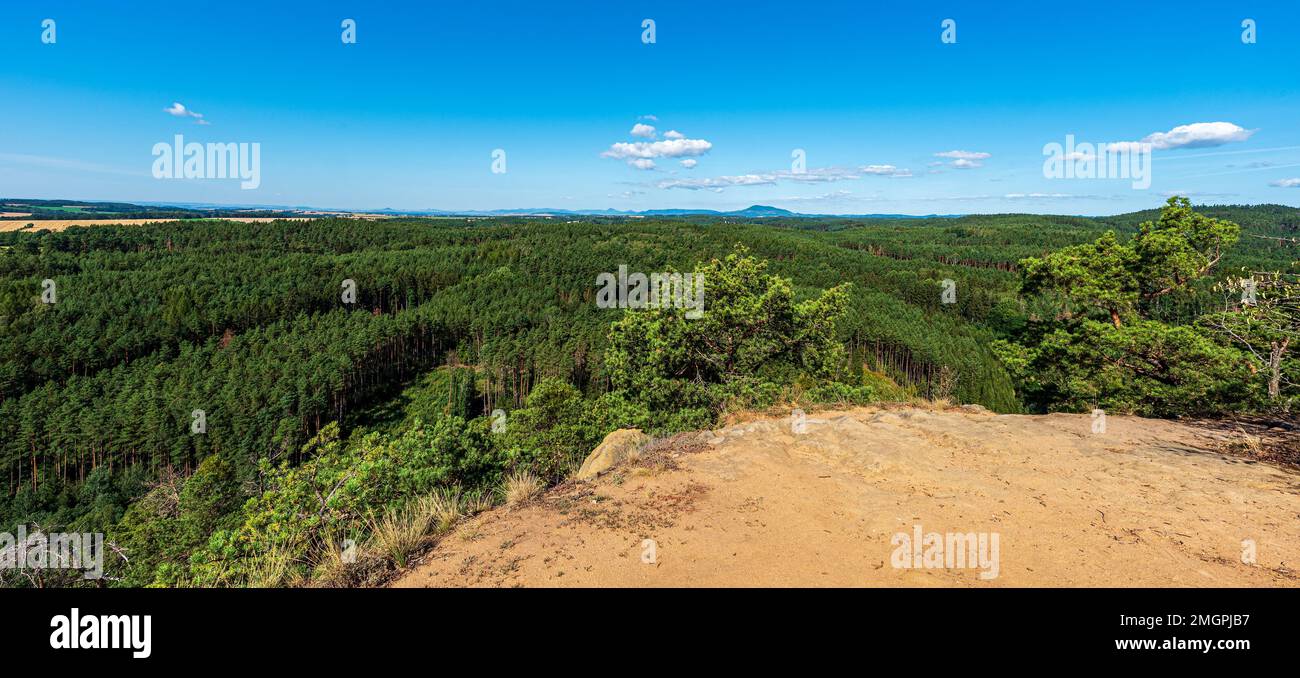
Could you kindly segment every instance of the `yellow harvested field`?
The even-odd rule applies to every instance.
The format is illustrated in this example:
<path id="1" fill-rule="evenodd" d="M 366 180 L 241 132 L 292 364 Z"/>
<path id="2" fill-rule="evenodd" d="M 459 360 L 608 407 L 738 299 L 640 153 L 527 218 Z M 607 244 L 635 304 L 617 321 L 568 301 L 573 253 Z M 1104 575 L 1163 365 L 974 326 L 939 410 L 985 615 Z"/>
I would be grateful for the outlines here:
<path id="1" fill-rule="evenodd" d="M 175 221 L 177 219 L 79 219 L 57 220 L 21 220 L 0 220 L 0 232 L 21 230 L 29 224 L 33 225 L 31 231 L 41 230 L 60 231 L 72 226 L 123 225 L 137 225 Z M 212 219 L 229 221 L 252 222 L 256 223 L 276 221 L 276 218 L 260 217 L 249 217 L 245 218 L 231 217 L 221 217 Z M 290 217 L 285 220 L 308 220 L 308 217 Z"/>

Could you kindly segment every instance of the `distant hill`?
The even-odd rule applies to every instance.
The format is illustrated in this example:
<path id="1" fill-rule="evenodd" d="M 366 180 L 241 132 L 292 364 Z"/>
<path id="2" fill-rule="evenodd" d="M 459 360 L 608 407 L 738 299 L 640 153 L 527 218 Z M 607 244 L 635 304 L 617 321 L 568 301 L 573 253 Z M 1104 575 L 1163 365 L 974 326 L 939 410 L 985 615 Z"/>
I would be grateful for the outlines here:
<path id="1" fill-rule="evenodd" d="M 725 213 L 729 215 L 752 217 L 771 217 L 775 216 L 784 217 L 795 216 L 796 213 L 780 208 L 762 205 L 753 205 L 742 210 Z"/>
<path id="2" fill-rule="evenodd" d="M 1054 215 L 948 214 L 911 215 L 879 213 L 857 214 L 821 214 L 796 212 L 772 206 L 755 204 L 743 209 L 728 211 L 685 208 L 670 208 L 646 210 L 523 208 L 488 210 L 457 210 L 428 209 L 404 210 L 387 207 L 372 209 L 349 209 L 293 205 L 224 205 L 208 203 L 140 203 L 0 198 L 0 213 L 25 213 L 22 217 L 0 217 L 4 220 L 50 220 L 123 218 L 140 219 L 176 218 L 181 219 L 228 217 L 262 217 L 345 216 L 353 214 L 420 217 L 425 216 L 450 217 L 554 217 L 577 216 L 640 217 L 728 217 L 750 219 L 949 219 L 967 216 L 999 217 L 1010 216 L 1045 217 Z M 1294 235 L 1300 224 L 1300 209 L 1281 205 L 1213 206 L 1196 206 L 1197 211 L 1236 221 L 1245 227 L 1261 221 L 1282 235 Z M 1123 228 L 1130 228 L 1159 216 L 1158 209 L 1106 216 L 1081 218 Z"/>
<path id="3" fill-rule="evenodd" d="M 830 215 L 802 213 L 767 205 L 752 205 L 743 209 L 730 211 L 684 208 L 670 208 L 646 210 L 527 208 L 517 208 L 490 210 L 444 210 L 435 208 L 403 210 L 387 207 L 371 209 L 349 209 L 292 205 L 225 205 L 210 203 L 162 203 L 146 202 L 138 203 L 12 198 L 0 198 L 0 212 L 25 212 L 31 214 L 22 218 L 30 220 L 128 218 L 194 218 L 244 216 L 273 217 L 372 214 L 395 216 L 529 216 L 548 217 L 569 216 L 680 217 L 703 216 L 751 218 L 888 218 L 897 219 L 950 217 L 959 215 L 933 215 L 880 214 Z"/>

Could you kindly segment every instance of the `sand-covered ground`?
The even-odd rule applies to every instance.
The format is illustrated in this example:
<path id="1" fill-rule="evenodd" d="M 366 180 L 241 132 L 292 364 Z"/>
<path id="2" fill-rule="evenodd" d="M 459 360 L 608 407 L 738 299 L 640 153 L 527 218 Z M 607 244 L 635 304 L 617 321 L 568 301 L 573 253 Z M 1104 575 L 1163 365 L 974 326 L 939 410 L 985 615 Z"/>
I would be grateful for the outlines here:
<path id="1" fill-rule="evenodd" d="M 978 410 L 887 407 L 810 414 L 803 433 L 795 433 L 788 418 L 759 418 L 652 444 L 639 460 L 589 482 L 568 482 L 523 506 L 495 509 L 463 522 L 394 585 L 398 586 L 881 586 L 938 587 L 1027 586 L 1300 586 L 1300 472 L 1218 452 L 1233 434 L 1191 424 L 1111 415 L 1100 433 L 1087 415 L 998 415 Z M 997 572 L 973 556 L 960 567 L 900 567 L 901 534 L 913 537 L 918 527 L 923 534 L 998 537 Z"/>

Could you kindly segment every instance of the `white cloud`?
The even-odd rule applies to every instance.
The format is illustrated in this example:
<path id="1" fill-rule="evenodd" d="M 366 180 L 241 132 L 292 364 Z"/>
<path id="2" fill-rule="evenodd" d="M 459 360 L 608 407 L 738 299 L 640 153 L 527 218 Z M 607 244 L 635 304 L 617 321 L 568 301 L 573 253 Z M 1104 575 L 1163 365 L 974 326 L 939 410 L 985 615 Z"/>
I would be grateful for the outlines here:
<path id="1" fill-rule="evenodd" d="M 912 177 L 911 170 L 887 164 L 874 164 L 856 167 L 829 167 L 808 169 L 800 173 L 784 170 L 769 173 L 778 178 L 803 183 L 825 183 L 860 179 L 864 176 Z"/>
<path id="2" fill-rule="evenodd" d="M 912 177 L 910 170 L 889 165 L 868 165 L 852 168 L 834 167 L 814 168 L 798 173 L 786 170 L 738 175 L 729 175 L 710 178 L 668 179 L 657 182 L 656 187 L 663 189 L 708 190 L 718 192 L 729 187 L 764 185 L 774 185 L 780 182 L 811 183 L 826 183 L 851 180 L 858 180 L 866 176 Z"/>
<path id="3" fill-rule="evenodd" d="M 713 146 L 708 140 L 683 138 L 648 142 L 620 142 L 612 144 L 609 149 L 601 153 L 602 157 L 624 160 L 631 166 L 640 169 L 653 169 L 655 165 L 652 161 L 658 158 L 686 158 L 699 156 L 707 153 Z"/>
<path id="4" fill-rule="evenodd" d="M 1031 201 L 1064 200 L 1072 199 L 1079 200 L 1115 200 L 1118 196 L 1108 196 L 1089 194 L 1041 193 L 1008 193 L 1006 194 L 990 194 L 922 197 L 917 200 L 932 201 L 948 201 L 965 202 L 988 201 Z"/>
<path id="5" fill-rule="evenodd" d="M 648 142 L 617 142 L 601 155 L 619 159 L 699 156 L 709 151 L 713 147 L 710 142 L 700 139 L 676 139 Z"/>
<path id="6" fill-rule="evenodd" d="M 983 166 L 982 160 L 988 159 L 991 155 L 991 153 L 962 150 L 949 150 L 951 151 L 937 152 L 933 154 L 936 157 L 947 158 L 952 160 L 950 167 L 957 169 L 971 169 L 978 168 Z"/>
<path id="7" fill-rule="evenodd" d="M 639 120 L 646 120 L 656 122 L 660 119 L 655 115 L 643 115 L 638 117 Z"/>
<path id="8" fill-rule="evenodd" d="M 1131 141 L 1127 142 L 1113 142 L 1105 145 L 1104 150 L 1110 153 L 1120 154 L 1121 153 L 1142 153 L 1150 151 L 1153 148 L 1149 142 L 1136 142 Z M 1099 147 L 1103 145 L 1099 143 Z"/>
<path id="9" fill-rule="evenodd" d="M 1270 185 L 1276 187 L 1293 187 L 1300 188 L 1300 178 L 1287 178 L 1271 182 Z"/>
<path id="10" fill-rule="evenodd" d="M 862 173 L 853 168 L 831 167 L 807 169 L 799 173 L 788 171 L 778 171 L 770 173 L 774 177 L 787 179 L 801 183 L 826 183 L 847 180 L 854 180 L 860 178 Z"/>
<path id="11" fill-rule="evenodd" d="M 891 165 L 868 165 L 859 168 L 862 173 L 870 175 L 883 176 L 906 177 L 912 176 L 911 170 L 905 168 L 901 168 Z"/>
<path id="12" fill-rule="evenodd" d="M 631 136 L 647 139 L 647 141 L 617 142 L 601 153 L 601 157 L 623 160 L 631 167 L 644 170 L 656 169 L 655 159 L 666 158 L 684 158 L 688 159 L 702 155 L 712 149 L 712 143 L 702 139 L 691 139 L 674 130 L 665 133 L 665 139 L 654 140 L 658 130 L 653 126 L 637 122 L 629 131 Z M 682 166 L 689 169 L 695 166 L 695 162 L 687 163 L 683 162 Z M 653 116 L 640 116 L 646 119 Z"/>
<path id="13" fill-rule="evenodd" d="M 1258 130 L 1247 130 L 1235 124 L 1226 122 L 1202 122 L 1177 126 L 1167 132 L 1155 132 L 1143 138 L 1142 142 L 1151 144 L 1154 150 L 1166 150 L 1180 148 L 1196 148 L 1220 146 L 1228 143 L 1246 141 Z"/>
<path id="14" fill-rule="evenodd" d="M 1184 190 L 1177 190 L 1175 191 L 1169 191 L 1161 192 L 1160 195 L 1165 198 L 1178 196 L 1192 198 L 1222 198 L 1235 197 L 1239 194 L 1231 193 L 1207 192 Z"/>
<path id="15" fill-rule="evenodd" d="M 939 157 L 962 160 L 970 160 L 974 161 L 988 159 L 992 154 L 985 152 L 977 152 L 961 150 L 954 150 L 934 153 L 934 157 Z"/>
<path id="16" fill-rule="evenodd" d="M 839 190 L 812 196 L 788 196 L 777 199 L 782 202 L 807 202 L 830 201 L 852 200 L 856 201 L 867 200 L 876 200 L 872 198 L 854 196 L 851 191 L 843 190 Z"/>
<path id="17" fill-rule="evenodd" d="M 1202 122 L 1177 126 L 1167 132 L 1156 132 L 1148 135 L 1139 141 L 1126 141 L 1109 143 L 1098 149 L 1115 153 L 1140 153 L 1152 150 L 1169 150 L 1181 148 L 1200 148 L 1220 146 L 1228 143 L 1246 141 L 1258 130 L 1247 130 L 1235 124 L 1226 122 Z"/>
<path id="18" fill-rule="evenodd" d="M 188 117 L 196 119 L 197 123 L 203 125 L 209 124 L 204 118 L 203 114 L 191 110 L 179 102 L 175 102 L 170 106 L 162 110 L 172 116 L 181 117 Z"/>
<path id="19" fill-rule="evenodd" d="M 748 174 L 746 175 L 722 176 L 714 178 L 690 179 L 672 179 L 660 181 L 655 185 L 662 189 L 668 189 L 677 188 L 691 190 L 707 189 L 716 191 L 726 187 L 762 185 L 772 185 L 776 184 L 776 178 L 770 174 Z"/>
<path id="20" fill-rule="evenodd" d="M 692 169 L 696 167 L 699 162 L 693 158 L 688 158 L 680 161 L 681 166 L 687 169 Z"/>

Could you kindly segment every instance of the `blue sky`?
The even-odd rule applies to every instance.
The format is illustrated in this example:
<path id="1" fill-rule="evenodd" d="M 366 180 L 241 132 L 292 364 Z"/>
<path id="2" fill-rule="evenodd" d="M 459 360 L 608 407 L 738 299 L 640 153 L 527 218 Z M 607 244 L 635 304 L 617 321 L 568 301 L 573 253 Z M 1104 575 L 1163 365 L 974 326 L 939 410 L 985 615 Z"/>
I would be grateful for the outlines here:
<path id="1" fill-rule="evenodd" d="M 1022 212 L 1109 214 L 1157 206 L 1171 193 L 1189 194 L 1196 202 L 1300 204 L 1300 2 L 954 2 L 471 2 L 113 2 L 9 0 L 0 14 L 0 196 L 402 209 L 591 208 L 738 208 L 759 202 L 811 213 L 931 213 Z M 244 191 L 235 180 L 162 180 L 152 177 L 153 147 L 179 133 L 188 141 L 260 143 L 261 186 Z M 1045 178 L 1043 148 L 1068 136 L 1094 143 L 1154 141 L 1151 187 L 1136 191 L 1128 179 Z M 343 44 L 341 21 L 357 21 L 357 44 Z M 956 21 L 956 44 L 941 42 L 941 21 Z M 1242 20 L 1256 21 L 1257 43 L 1242 43 Z M 42 44 L 42 20 L 56 21 L 56 43 Z M 506 173 L 492 173 L 492 151 L 506 150 Z M 642 43 L 642 20 L 655 20 L 655 44 Z M 792 171 L 793 149 L 805 150 L 806 174 Z M 175 102 L 204 117 L 166 113 Z M 632 135 L 637 123 L 656 128 Z"/>

